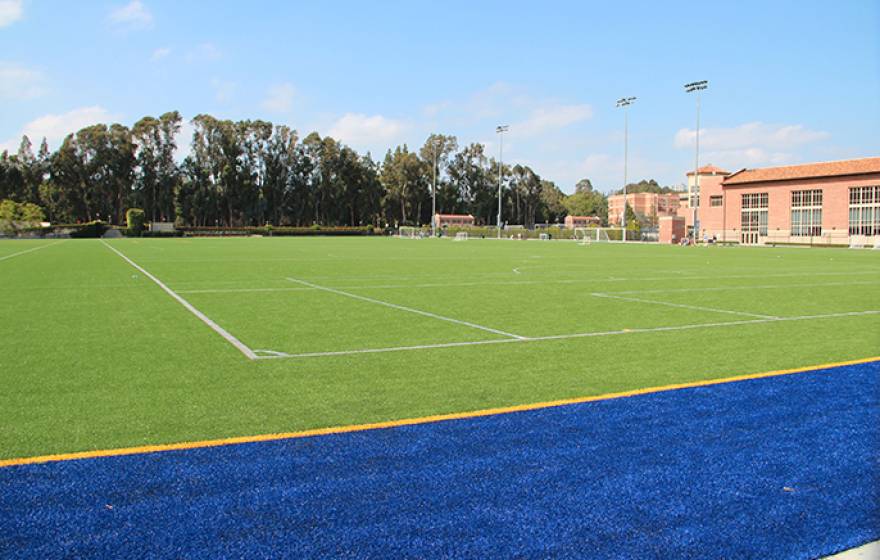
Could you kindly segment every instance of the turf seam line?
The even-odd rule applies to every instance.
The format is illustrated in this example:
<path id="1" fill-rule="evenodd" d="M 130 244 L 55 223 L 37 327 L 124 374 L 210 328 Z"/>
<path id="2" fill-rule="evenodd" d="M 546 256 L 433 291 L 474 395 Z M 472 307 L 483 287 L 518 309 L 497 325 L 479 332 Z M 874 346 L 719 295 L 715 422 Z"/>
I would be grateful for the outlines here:
<path id="1" fill-rule="evenodd" d="M 694 310 L 754 317 L 766 319 L 780 319 L 776 316 L 759 314 L 714 308 L 686 304 L 682 304 L 637 298 L 615 295 L 608 293 L 597 292 L 590 294 L 595 297 L 607 298 L 638 303 L 642 303 L 666 306 Z"/>
<path id="2" fill-rule="evenodd" d="M 384 306 L 436 319 L 461 325 L 485 331 L 519 340 L 526 340 L 527 337 L 507 332 L 470 322 L 452 318 L 421 310 L 376 299 L 351 293 L 336 289 L 315 284 L 302 280 L 290 277 L 285 278 L 291 282 L 303 285 L 316 289 L 366 302 Z"/>
<path id="3" fill-rule="evenodd" d="M 291 354 L 282 352 L 272 351 L 273 355 L 269 356 L 257 356 L 256 360 L 326 357 L 401 351 L 409 351 L 495 344 L 514 343 L 523 343 L 556 340 L 638 334 L 722 327 L 795 321 L 813 319 L 823 319 L 872 315 L 880 314 L 876 309 L 867 311 L 847 312 L 833 314 L 784 317 L 760 319 L 679 325 L 647 328 L 641 328 L 542 336 L 519 339 L 495 339 L 390 347 L 318 352 L 311 352 Z"/>
<path id="4" fill-rule="evenodd" d="M 233 335 L 224 329 L 178 294 L 172 290 L 156 277 L 122 253 L 107 243 L 103 240 L 100 242 L 119 256 L 130 265 L 142 273 L 159 286 L 164 291 L 190 312 L 251 360 L 257 359 L 257 354 Z"/>
<path id="5" fill-rule="evenodd" d="M 491 416 L 631 397 L 685 389 L 711 386 L 750 380 L 788 375 L 880 361 L 880 356 L 787 369 L 665 385 L 603 394 L 476 410 L 370 423 L 321 428 L 289 432 L 174 443 L 46 455 L 0 460 L 0 468 L 44 463 L 152 453 L 294 439 L 367 431 Z"/>
<path id="6" fill-rule="evenodd" d="M 52 246 L 57 244 L 62 243 L 67 240 L 61 240 L 55 242 L 43 245 L 36 247 L 23 251 L 0 257 L 0 261 L 6 260 L 15 257 L 29 253 Z"/>

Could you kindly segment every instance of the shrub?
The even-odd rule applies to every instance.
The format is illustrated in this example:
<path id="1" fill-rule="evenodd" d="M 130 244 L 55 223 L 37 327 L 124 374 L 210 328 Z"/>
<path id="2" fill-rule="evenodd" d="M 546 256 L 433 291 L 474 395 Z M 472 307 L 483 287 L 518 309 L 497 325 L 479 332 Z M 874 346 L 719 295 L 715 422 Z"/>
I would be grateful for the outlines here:
<path id="1" fill-rule="evenodd" d="M 131 208 L 126 211 L 127 233 L 129 235 L 138 236 L 142 235 L 145 229 L 146 220 L 145 217 L 145 213 L 142 209 L 136 208 Z"/>
<path id="2" fill-rule="evenodd" d="M 78 224 L 70 233 L 71 238 L 100 238 L 108 228 L 108 226 L 105 222 L 98 220 L 82 224 Z"/>

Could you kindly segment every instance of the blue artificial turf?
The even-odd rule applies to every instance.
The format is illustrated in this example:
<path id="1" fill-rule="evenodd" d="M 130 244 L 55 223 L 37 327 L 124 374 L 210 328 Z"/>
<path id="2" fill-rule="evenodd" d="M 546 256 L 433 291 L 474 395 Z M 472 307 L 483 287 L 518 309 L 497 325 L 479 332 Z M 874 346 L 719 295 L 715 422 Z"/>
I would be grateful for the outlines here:
<path id="1" fill-rule="evenodd" d="M 512 414 L 322 437 L 0 469 L 0 557 L 342 557 L 623 557 L 812 558 L 880 539 L 880 362 L 863 365 Z"/>

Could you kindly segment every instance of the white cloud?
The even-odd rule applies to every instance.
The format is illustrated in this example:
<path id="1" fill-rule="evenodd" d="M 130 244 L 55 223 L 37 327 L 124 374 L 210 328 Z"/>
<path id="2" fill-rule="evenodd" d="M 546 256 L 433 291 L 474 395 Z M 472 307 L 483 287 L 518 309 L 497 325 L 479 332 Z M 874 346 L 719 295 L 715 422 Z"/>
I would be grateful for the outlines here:
<path id="1" fill-rule="evenodd" d="M 122 28 L 146 28 L 151 26 L 153 22 L 153 18 L 152 14 L 144 5 L 140 0 L 133 0 L 127 4 L 113 9 L 108 16 L 108 21 L 115 26 Z"/>
<path id="2" fill-rule="evenodd" d="M 211 80 L 211 87 L 214 89 L 216 102 L 224 103 L 229 102 L 233 97 L 238 85 L 234 82 L 226 81 L 215 78 Z"/>
<path id="3" fill-rule="evenodd" d="M 32 99 L 41 96 L 46 92 L 45 79 L 42 73 L 13 63 L 0 62 L 0 99 L 12 99 L 21 100 Z"/>
<path id="4" fill-rule="evenodd" d="M 215 61 L 221 58 L 222 54 L 219 48 L 211 42 L 206 42 L 198 45 L 186 53 L 186 61 L 191 63 Z"/>
<path id="5" fill-rule="evenodd" d="M 42 116 L 27 123 L 16 137 L 8 140 L 0 145 L 0 151 L 7 149 L 11 151 L 17 150 L 22 136 L 26 134 L 34 145 L 38 145 L 45 136 L 51 148 L 57 147 L 61 140 L 69 134 L 91 125 L 99 123 L 108 123 L 120 120 L 119 116 L 112 114 L 102 107 L 97 106 L 79 108 L 60 114 L 49 114 Z"/>
<path id="6" fill-rule="evenodd" d="M 701 160 L 736 169 L 746 166 L 775 165 L 795 162 L 800 159 L 797 154 L 798 150 L 806 146 L 831 137 L 827 132 L 811 130 L 802 125 L 775 125 L 758 122 L 753 122 L 730 128 L 710 128 L 700 131 Z M 693 148 L 696 134 L 693 129 L 680 129 L 676 135 L 673 144 L 678 148 Z"/>
<path id="7" fill-rule="evenodd" d="M 296 91 L 293 85 L 287 83 L 282 84 L 270 87 L 262 104 L 265 109 L 273 112 L 282 113 L 286 113 L 291 111 Z"/>
<path id="8" fill-rule="evenodd" d="M 175 137 L 176 147 L 174 156 L 176 161 L 180 162 L 190 154 L 192 138 L 195 131 L 195 128 L 190 121 L 184 120 L 178 133 Z"/>
<path id="9" fill-rule="evenodd" d="M 172 53 L 172 49 L 168 47 L 162 47 L 154 50 L 151 56 L 151 61 L 157 61 L 163 59 L 167 57 Z"/>
<path id="10" fill-rule="evenodd" d="M 590 105 L 581 104 L 577 105 L 556 105 L 534 109 L 526 120 L 513 126 L 512 131 L 519 135 L 533 135 L 560 129 L 591 118 L 593 113 Z"/>
<path id="11" fill-rule="evenodd" d="M 363 114 L 347 113 L 333 124 L 329 131 L 329 136 L 356 147 L 371 146 L 381 144 L 391 147 L 393 142 L 405 131 L 406 127 L 403 122 L 378 115 L 368 116 Z"/>
<path id="12" fill-rule="evenodd" d="M 23 9 L 22 0 L 0 0 L 0 27 L 4 27 L 10 25 L 21 18 L 23 14 Z"/>

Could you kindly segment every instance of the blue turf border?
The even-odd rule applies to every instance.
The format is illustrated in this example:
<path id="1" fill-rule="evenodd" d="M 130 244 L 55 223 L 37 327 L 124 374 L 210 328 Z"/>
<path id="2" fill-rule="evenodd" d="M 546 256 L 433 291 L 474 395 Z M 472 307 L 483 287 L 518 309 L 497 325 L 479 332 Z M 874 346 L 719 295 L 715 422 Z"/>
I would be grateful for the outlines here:
<path id="1" fill-rule="evenodd" d="M 880 538 L 880 362 L 481 418 L 311 438 L 5 468 L 0 470 L 0 556 L 5 558 L 108 557 L 466 557 L 815 558 Z"/>

